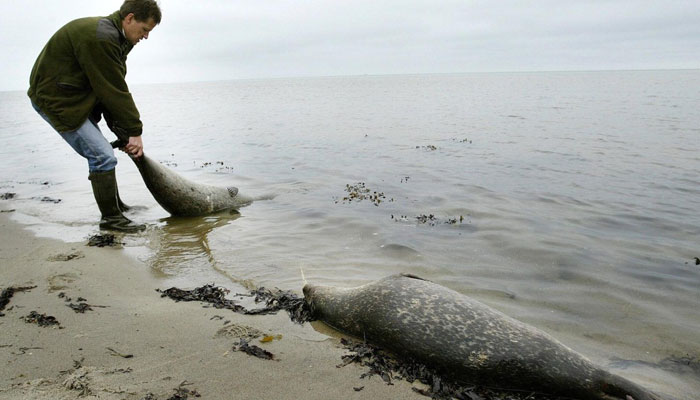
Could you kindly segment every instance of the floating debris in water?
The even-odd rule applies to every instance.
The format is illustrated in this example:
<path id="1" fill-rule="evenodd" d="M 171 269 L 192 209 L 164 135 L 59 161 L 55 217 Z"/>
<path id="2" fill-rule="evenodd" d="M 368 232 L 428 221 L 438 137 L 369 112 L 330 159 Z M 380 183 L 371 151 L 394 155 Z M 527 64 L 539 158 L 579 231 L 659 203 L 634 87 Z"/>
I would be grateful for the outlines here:
<path id="1" fill-rule="evenodd" d="M 433 145 L 428 145 L 426 146 L 416 146 L 416 149 L 424 149 L 428 151 L 434 151 L 438 149 L 439 148 Z"/>
<path id="2" fill-rule="evenodd" d="M 0 293 L 0 317 L 5 316 L 2 312 L 9 303 L 10 300 L 16 292 L 21 292 L 28 291 L 32 289 L 36 288 L 36 286 L 27 286 L 25 287 L 10 287 L 3 289 Z"/>
<path id="3" fill-rule="evenodd" d="M 437 220 L 433 214 L 427 215 L 423 214 L 416 217 L 417 221 L 424 224 L 426 223 L 430 223 L 431 225 L 435 225 Z"/>
<path id="4" fill-rule="evenodd" d="M 349 195 L 339 200 L 336 199 L 335 203 L 341 202 L 352 202 L 354 201 L 359 202 L 364 200 L 368 200 L 376 206 L 387 200 L 385 194 L 382 192 L 373 191 L 366 187 L 365 182 L 359 182 L 353 185 L 347 184 L 345 190 Z M 392 202 L 394 202 L 393 197 L 387 201 Z"/>
<path id="5" fill-rule="evenodd" d="M 56 204 L 60 203 L 63 200 L 59 199 L 55 199 L 50 197 L 44 196 L 42 197 L 33 197 L 32 199 L 38 200 L 42 202 L 48 202 Z"/>
<path id="6" fill-rule="evenodd" d="M 12 199 L 16 197 L 16 193 L 11 192 L 7 192 L 7 193 L 0 194 L 0 200 L 8 200 Z"/>
<path id="7" fill-rule="evenodd" d="M 114 234 L 97 234 L 90 237 L 87 244 L 89 246 L 105 247 L 106 246 L 114 247 L 123 243 L 117 241 Z"/>
<path id="8" fill-rule="evenodd" d="M 423 214 L 415 217 L 415 220 L 420 224 L 428 224 L 431 226 L 435 226 L 439 224 L 451 224 L 449 225 L 459 224 L 463 223 L 464 219 L 462 215 L 453 218 L 441 219 L 432 214 L 427 215 Z M 397 222 L 407 222 L 410 220 L 406 215 L 394 216 L 392 213 L 391 218 Z"/>
<path id="9" fill-rule="evenodd" d="M 35 311 L 31 311 L 30 314 L 22 318 L 25 322 L 30 323 L 35 323 L 42 327 L 46 327 L 56 325 L 61 325 L 55 317 L 44 314 L 40 314 Z"/>
<path id="10" fill-rule="evenodd" d="M 700 265 L 700 258 L 696 257 L 694 258 L 695 260 L 695 265 Z"/>
<path id="11" fill-rule="evenodd" d="M 444 222 L 447 224 L 453 224 L 462 223 L 464 219 L 463 216 L 460 215 L 459 219 L 455 218 L 449 218 Z"/>
<path id="12" fill-rule="evenodd" d="M 215 167 L 215 172 L 228 172 L 234 170 L 234 167 L 228 166 L 226 165 L 224 161 L 219 161 L 213 162 L 205 161 L 207 162 L 202 162 L 199 166 L 200 168 L 204 168 Z M 196 161 L 195 164 L 196 166 Z"/>

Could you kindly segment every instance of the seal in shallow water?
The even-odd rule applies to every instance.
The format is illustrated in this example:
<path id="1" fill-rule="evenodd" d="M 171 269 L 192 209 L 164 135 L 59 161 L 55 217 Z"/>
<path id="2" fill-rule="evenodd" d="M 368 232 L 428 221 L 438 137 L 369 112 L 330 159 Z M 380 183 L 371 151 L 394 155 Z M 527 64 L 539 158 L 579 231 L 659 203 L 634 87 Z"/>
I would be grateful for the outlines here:
<path id="1" fill-rule="evenodd" d="M 391 276 L 357 288 L 339 288 L 306 284 L 303 289 L 305 298 L 317 317 L 336 329 L 355 336 L 405 357 L 410 357 L 431 367 L 463 384 L 479 384 L 506 390 L 529 390 L 547 394 L 582 399 L 620 399 L 651 400 L 660 399 L 656 395 L 628 380 L 605 371 L 549 335 L 459 293 L 439 285 L 411 275 L 400 274 Z"/>
<path id="2" fill-rule="evenodd" d="M 184 178 L 156 161 L 148 158 L 145 154 L 138 158 L 132 158 L 136 165 L 148 189 L 159 204 L 173 216 L 200 216 L 230 209 L 236 209 L 251 203 L 254 199 L 239 193 L 236 187 L 224 188 L 192 182 Z"/>

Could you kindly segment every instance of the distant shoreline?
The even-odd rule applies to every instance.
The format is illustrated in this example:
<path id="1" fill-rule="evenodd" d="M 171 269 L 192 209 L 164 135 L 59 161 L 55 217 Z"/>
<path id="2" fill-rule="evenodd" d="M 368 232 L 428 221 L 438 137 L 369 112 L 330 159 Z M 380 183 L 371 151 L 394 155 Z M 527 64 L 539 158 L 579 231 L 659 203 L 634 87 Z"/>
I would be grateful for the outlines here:
<path id="1" fill-rule="evenodd" d="M 183 81 L 169 81 L 147 82 L 139 81 L 129 82 L 133 89 L 138 89 L 146 86 L 157 85 L 199 84 L 233 82 L 280 80 L 326 79 L 339 78 L 390 77 L 430 76 L 463 75 L 513 74 L 567 73 L 595 73 L 638 72 L 661 72 L 666 71 L 671 72 L 696 71 L 700 72 L 700 68 L 652 68 L 630 69 L 622 68 L 624 69 L 592 69 L 548 70 L 527 70 L 517 71 L 513 70 L 489 71 L 447 72 L 426 72 L 404 73 L 378 73 L 346 75 L 313 75 L 283 76 L 253 77 L 207 80 Z M 26 92 L 27 88 L 17 87 L 8 88 L 0 88 L 0 94 L 5 93 Z"/>

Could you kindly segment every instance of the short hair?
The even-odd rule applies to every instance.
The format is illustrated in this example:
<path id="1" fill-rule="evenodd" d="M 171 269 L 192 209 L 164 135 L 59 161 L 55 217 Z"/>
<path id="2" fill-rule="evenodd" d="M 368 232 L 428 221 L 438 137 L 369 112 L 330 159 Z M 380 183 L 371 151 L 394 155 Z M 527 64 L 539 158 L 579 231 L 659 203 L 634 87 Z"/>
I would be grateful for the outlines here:
<path id="1" fill-rule="evenodd" d="M 156 1 L 154 0 L 125 0 L 120 9 L 120 16 L 123 20 L 128 14 L 133 13 L 136 20 L 142 22 L 147 22 L 151 17 L 156 24 L 161 23 L 161 11 Z"/>

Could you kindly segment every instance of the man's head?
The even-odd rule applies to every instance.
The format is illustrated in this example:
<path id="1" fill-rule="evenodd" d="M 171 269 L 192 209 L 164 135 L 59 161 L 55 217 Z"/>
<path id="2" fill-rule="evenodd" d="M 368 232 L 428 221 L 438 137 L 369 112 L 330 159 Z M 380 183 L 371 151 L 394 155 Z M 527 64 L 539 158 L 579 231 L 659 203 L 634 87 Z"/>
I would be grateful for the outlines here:
<path id="1" fill-rule="evenodd" d="M 120 16 L 122 20 L 122 27 L 127 40 L 133 45 L 137 44 L 142 39 L 147 39 L 150 32 L 161 20 L 161 12 L 159 7 L 155 0 L 125 0 L 120 9 Z"/>

